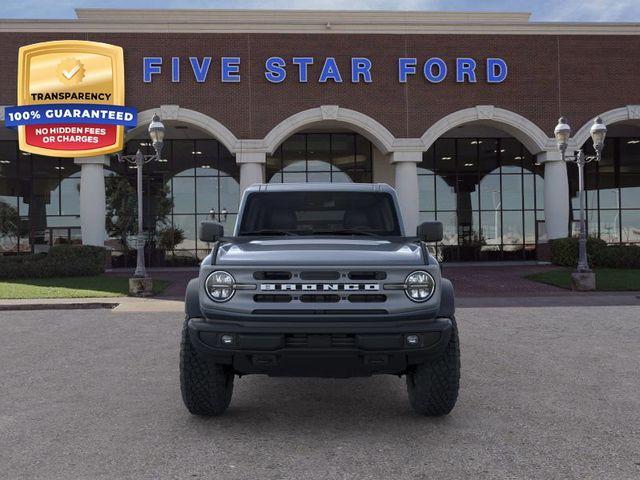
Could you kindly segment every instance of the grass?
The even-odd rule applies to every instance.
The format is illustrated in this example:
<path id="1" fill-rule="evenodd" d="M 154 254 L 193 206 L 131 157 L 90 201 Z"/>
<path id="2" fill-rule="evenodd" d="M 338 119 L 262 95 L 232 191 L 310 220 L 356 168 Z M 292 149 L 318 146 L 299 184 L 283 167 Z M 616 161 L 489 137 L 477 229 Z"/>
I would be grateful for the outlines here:
<path id="1" fill-rule="evenodd" d="M 128 295 L 128 277 L 102 276 L 56 278 L 28 279 L 0 280 L 0 299 L 33 299 L 115 297 Z M 164 280 L 154 280 L 154 293 L 159 294 L 171 283 Z"/>
<path id="2" fill-rule="evenodd" d="M 596 289 L 600 291 L 640 291 L 640 269 L 616 269 L 598 268 L 594 270 L 596 274 Z M 567 289 L 571 289 L 571 274 L 574 269 L 566 268 L 565 268 L 527 275 L 526 278 L 542 283 L 548 284 Z"/>

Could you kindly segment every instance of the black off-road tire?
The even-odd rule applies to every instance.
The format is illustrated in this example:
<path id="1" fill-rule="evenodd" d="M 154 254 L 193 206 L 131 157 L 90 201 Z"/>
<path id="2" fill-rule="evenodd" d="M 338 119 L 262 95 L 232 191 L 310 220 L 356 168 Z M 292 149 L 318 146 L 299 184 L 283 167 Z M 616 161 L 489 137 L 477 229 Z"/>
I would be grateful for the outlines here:
<path id="1" fill-rule="evenodd" d="M 450 413 L 454 407 L 458 397 L 460 373 L 460 353 L 458 331 L 455 319 L 451 318 L 453 326 L 449 342 L 442 356 L 429 362 L 417 365 L 406 375 L 407 390 L 410 403 L 415 412 L 428 416 L 441 416 Z"/>
<path id="2" fill-rule="evenodd" d="M 225 366 L 208 362 L 199 355 L 192 344 L 190 339 L 187 325 L 189 319 L 186 319 L 183 326 L 180 354 L 180 383 L 183 402 L 191 414 L 201 416 L 214 416 L 222 414 L 230 404 L 233 390 L 234 374 Z"/>

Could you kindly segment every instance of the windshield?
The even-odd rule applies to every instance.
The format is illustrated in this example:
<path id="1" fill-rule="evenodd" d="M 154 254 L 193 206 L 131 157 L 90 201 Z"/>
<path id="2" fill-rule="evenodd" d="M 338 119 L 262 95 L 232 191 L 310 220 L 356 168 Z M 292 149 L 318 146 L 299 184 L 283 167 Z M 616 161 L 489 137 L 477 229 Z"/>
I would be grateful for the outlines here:
<path id="1" fill-rule="evenodd" d="M 334 235 L 397 236 L 401 235 L 399 224 L 393 199 L 387 192 L 355 192 L 337 191 L 305 192 L 257 192 L 248 196 L 239 231 L 239 236 L 260 235 Z"/>

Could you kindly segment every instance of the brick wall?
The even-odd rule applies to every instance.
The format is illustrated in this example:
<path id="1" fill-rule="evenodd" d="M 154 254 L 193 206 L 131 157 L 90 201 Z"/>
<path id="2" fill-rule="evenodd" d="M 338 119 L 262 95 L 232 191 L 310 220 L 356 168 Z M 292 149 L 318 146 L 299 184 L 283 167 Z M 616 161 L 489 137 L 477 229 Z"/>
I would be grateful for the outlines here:
<path id="1" fill-rule="evenodd" d="M 214 34 L 119 34 L 4 33 L 0 35 L 0 57 L 3 61 L 0 77 L 0 104 L 11 105 L 16 103 L 17 52 L 20 46 L 45 40 L 76 39 L 102 41 L 122 46 L 125 52 L 127 104 L 142 110 L 164 104 L 175 104 L 203 112 L 224 124 L 239 138 L 261 138 L 280 121 L 297 112 L 324 104 L 335 104 L 365 113 L 383 124 L 397 137 L 418 137 L 433 123 L 448 113 L 479 104 L 490 104 L 513 111 L 531 120 L 551 135 L 560 112 L 567 116 L 576 129 L 596 114 L 629 104 L 640 104 L 640 36 L 468 35 Z M 457 84 L 451 66 L 456 56 L 468 56 L 476 59 L 481 67 L 487 57 L 503 57 L 509 65 L 509 76 L 503 84 L 486 84 L 482 67 L 476 84 Z M 448 78 L 439 84 L 430 84 L 418 73 L 404 85 L 397 81 L 397 58 L 404 56 L 423 60 L 436 55 L 445 59 L 450 67 Z M 264 78 L 264 60 L 273 54 L 289 59 L 293 56 L 314 56 L 316 62 L 311 68 L 308 84 L 298 84 L 297 70 L 289 67 L 285 83 L 271 84 Z M 349 58 L 362 55 L 373 60 L 373 84 L 349 82 Z M 242 58 L 240 83 L 220 83 L 220 56 L 238 56 Z M 316 82 L 325 56 L 336 57 L 345 81 L 341 84 Z M 142 56 L 164 56 L 164 72 L 149 85 L 142 82 Z M 188 63 L 188 56 L 213 56 L 212 66 L 206 83 L 196 83 Z M 171 56 L 182 57 L 182 82 L 173 84 L 169 76 Z"/>

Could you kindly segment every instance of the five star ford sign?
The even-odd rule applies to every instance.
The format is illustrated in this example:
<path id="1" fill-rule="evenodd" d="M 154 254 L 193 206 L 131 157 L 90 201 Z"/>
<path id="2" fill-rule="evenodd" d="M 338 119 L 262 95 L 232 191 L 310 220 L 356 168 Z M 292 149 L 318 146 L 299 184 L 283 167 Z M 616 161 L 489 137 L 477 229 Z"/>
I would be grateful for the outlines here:
<path id="1" fill-rule="evenodd" d="M 71 40 L 44 42 L 22 47 L 19 51 L 18 78 L 18 106 L 5 108 L 6 126 L 19 128 L 19 146 L 22 151 L 44 155 L 63 157 L 85 157 L 122 151 L 125 127 L 135 127 L 138 121 L 135 108 L 124 107 L 124 65 L 122 48 L 104 43 Z"/>

